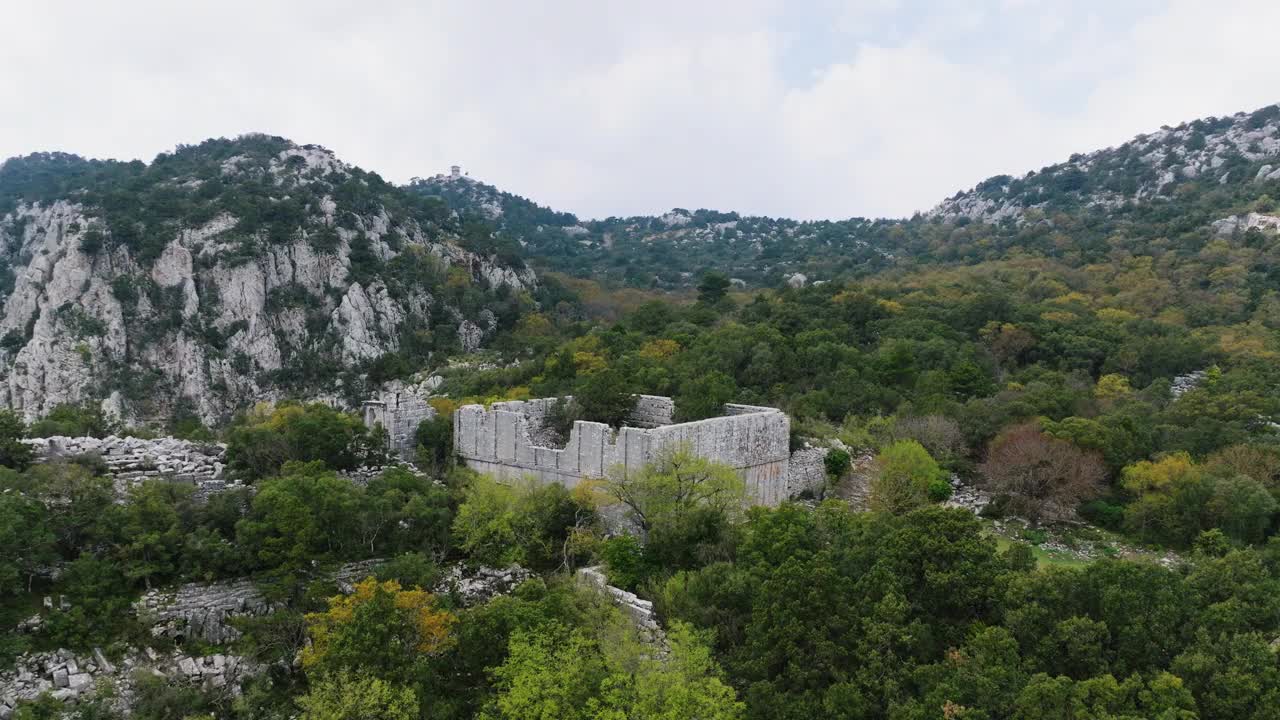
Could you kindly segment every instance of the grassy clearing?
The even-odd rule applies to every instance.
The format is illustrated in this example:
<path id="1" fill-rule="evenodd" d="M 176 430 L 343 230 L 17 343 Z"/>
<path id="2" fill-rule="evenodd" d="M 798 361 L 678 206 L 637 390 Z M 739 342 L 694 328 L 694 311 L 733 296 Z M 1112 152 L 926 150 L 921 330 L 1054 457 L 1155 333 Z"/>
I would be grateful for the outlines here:
<path id="1" fill-rule="evenodd" d="M 1038 567 L 1043 568 L 1052 566 L 1077 568 L 1087 566 L 1092 560 L 1081 559 L 1069 553 L 1053 550 L 1048 550 L 1036 545 L 1031 545 L 1033 555 L 1037 561 Z M 996 533 L 991 533 L 996 541 L 999 551 L 1003 553 L 1013 546 L 1015 541 Z"/>

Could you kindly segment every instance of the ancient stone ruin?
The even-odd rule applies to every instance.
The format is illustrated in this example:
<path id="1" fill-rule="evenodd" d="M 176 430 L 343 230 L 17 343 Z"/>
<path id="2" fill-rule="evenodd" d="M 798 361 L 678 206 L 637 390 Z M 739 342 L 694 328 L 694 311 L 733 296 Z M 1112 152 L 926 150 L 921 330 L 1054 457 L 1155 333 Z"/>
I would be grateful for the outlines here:
<path id="1" fill-rule="evenodd" d="M 393 456 L 403 461 L 413 461 L 416 448 L 416 432 L 419 424 L 424 420 L 435 417 L 435 411 L 428 403 L 429 394 L 398 386 L 387 389 L 363 403 L 362 411 L 364 424 L 371 429 L 380 425 L 387 432 L 389 448 Z"/>
<path id="2" fill-rule="evenodd" d="M 507 480 L 530 476 L 544 482 L 555 482 L 572 487 L 585 478 L 602 478 L 615 466 L 625 473 L 636 472 L 668 450 L 685 444 L 694 454 L 735 467 L 744 479 L 748 495 L 756 504 L 775 505 L 791 496 L 795 489 L 813 486 L 814 462 L 797 463 L 798 476 L 792 477 L 792 458 L 789 447 L 790 422 L 786 413 L 774 408 L 726 403 L 723 416 L 692 422 L 674 423 L 675 405 L 671 398 L 641 395 L 624 426 L 616 430 L 603 423 L 576 420 L 564 447 L 555 447 L 544 429 L 547 416 L 559 398 L 493 403 L 489 408 L 479 405 L 465 405 L 454 412 L 455 453 L 472 469 Z"/>
<path id="3" fill-rule="evenodd" d="M 100 458 L 118 493 L 122 494 L 134 485 L 151 478 L 165 478 L 194 485 L 198 499 L 227 488 L 231 484 L 225 471 L 226 446 L 218 443 L 198 443 L 168 437 L 153 439 L 111 436 L 103 438 L 58 436 L 23 440 L 34 448 L 37 463 L 87 456 Z"/>

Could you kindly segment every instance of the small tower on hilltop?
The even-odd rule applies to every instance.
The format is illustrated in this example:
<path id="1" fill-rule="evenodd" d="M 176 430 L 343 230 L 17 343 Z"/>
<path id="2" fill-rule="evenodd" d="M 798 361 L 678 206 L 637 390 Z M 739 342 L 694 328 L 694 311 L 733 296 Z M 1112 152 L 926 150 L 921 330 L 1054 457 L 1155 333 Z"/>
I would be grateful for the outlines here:
<path id="1" fill-rule="evenodd" d="M 457 165 L 450 165 L 450 175 L 451 179 L 456 179 L 461 177 L 461 166 Z"/>

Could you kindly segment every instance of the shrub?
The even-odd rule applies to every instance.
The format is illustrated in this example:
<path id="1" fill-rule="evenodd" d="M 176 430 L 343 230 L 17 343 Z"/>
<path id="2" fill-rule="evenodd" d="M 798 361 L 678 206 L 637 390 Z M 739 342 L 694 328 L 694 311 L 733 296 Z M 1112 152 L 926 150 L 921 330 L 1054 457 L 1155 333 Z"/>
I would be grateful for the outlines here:
<path id="1" fill-rule="evenodd" d="M 843 450 L 838 448 L 829 450 L 824 458 L 824 466 L 828 477 L 832 480 L 838 480 L 851 468 L 852 460 L 850 454 Z"/>
<path id="2" fill-rule="evenodd" d="M 953 489 L 949 481 L 939 478 L 930 481 L 927 487 L 927 494 L 930 501 L 939 503 L 950 499 L 953 493 Z"/>
<path id="3" fill-rule="evenodd" d="M 21 440 L 27 436 L 27 427 L 20 416 L 11 411 L 3 410 L 0 414 L 0 465 L 20 471 L 26 469 L 31 463 L 34 457 L 34 449 Z"/>
<path id="4" fill-rule="evenodd" d="M 1086 503 L 1080 507 L 1079 512 L 1080 516 L 1087 521 L 1097 526 L 1117 531 L 1122 525 L 1124 516 L 1124 506 L 1101 499 L 1097 499 Z"/>
<path id="5" fill-rule="evenodd" d="M 88 436 L 102 438 L 117 431 L 117 425 L 104 414 L 100 407 L 87 403 L 81 406 L 65 404 L 56 406 L 48 415 L 32 424 L 30 428 L 31 437 L 67 436 L 72 437 Z"/>
<path id="6" fill-rule="evenodd" d="M 375 575 L 378 581 L 394 581 L 407 588 L 417 588 L 431 589 L 440 579 L 440 569 L 432 559 L 420 552 L 408 552 L 391 559 L 376 568 Z"/>
<path id="7" fill-rule="evenodd" d="M 1026 528 L 1021 533 L 1022 539 L 1033 545 L 1040 545 L 1044 543 L 1048 540 L 1048 534 L 1044 529 L 1030 528 Z"/>
<path id="8" fill-rule="evenodd" d="M 921 444 L 913 440 L 893 442 L 884 448 L 876 457 L 876 470 L 870 484 L 869 505 L 875 510 L 897 514 L 904 513 L 925 504 L 929 498 L 929 487 L 936 479 L 946 483 L 945 474 Z"/>
<path id="9" fill-rule="evenodd" d="M 627 535 L 610 538 L 604 542 L 601 551 L 605 564 L 606 574 L 610 584 L 627 590 L 634 590 L 649 575 L 643 547 L 635 537 Z"/>

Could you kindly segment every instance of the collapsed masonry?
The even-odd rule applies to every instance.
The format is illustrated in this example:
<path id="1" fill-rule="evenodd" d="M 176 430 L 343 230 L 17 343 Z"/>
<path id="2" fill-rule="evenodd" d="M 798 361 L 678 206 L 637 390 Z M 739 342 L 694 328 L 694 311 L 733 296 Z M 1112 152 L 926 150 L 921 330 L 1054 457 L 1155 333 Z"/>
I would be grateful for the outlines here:
<path id="1" fill-rule="evenodd" d="M 676 446 L 687 445 L 696 455 L 732 466 L 743 477 L 748 495 L 757 504 L 775 505 L 823 482 L 821 471 L 810 462 L 797 463 L 794 473 L 789 445 L 790 425 L 788 415 L 775 408 L 726 403 L 723 416 L 692 422 L 674 423 L 675 402 L 666 397 L 639 395 L 633 413 L 618 431 L 603 423 L 576 421 L 563 448 L 552 447 L 546 438 L 545 419 L 559 398 L 494 403 L 488 408 L 470 404 L 454 411 L 454 451 L 471 469 L 507 480 L 531 476 L 543 482 L 556 482 L 571 488 L 585 478 L 601 478 L 615 467 L 632 474 Z"/>
<path id="2" fill-rule="evenodd" d="M 91 456 L 100 460 L 107 476 L 111 478 L 117 494 L 123 496 L 128 489 L 149 479 L 162 478 L 192 485 L 198 499 L 237 485 L 225 473 L 226 445 L 218 443 L 199 443 L 167 437 L 150 439 L 112 436 L 104 438 L 56 436 L 23 440 L 34 449 L 36 462 L 46 462 Z"/>

